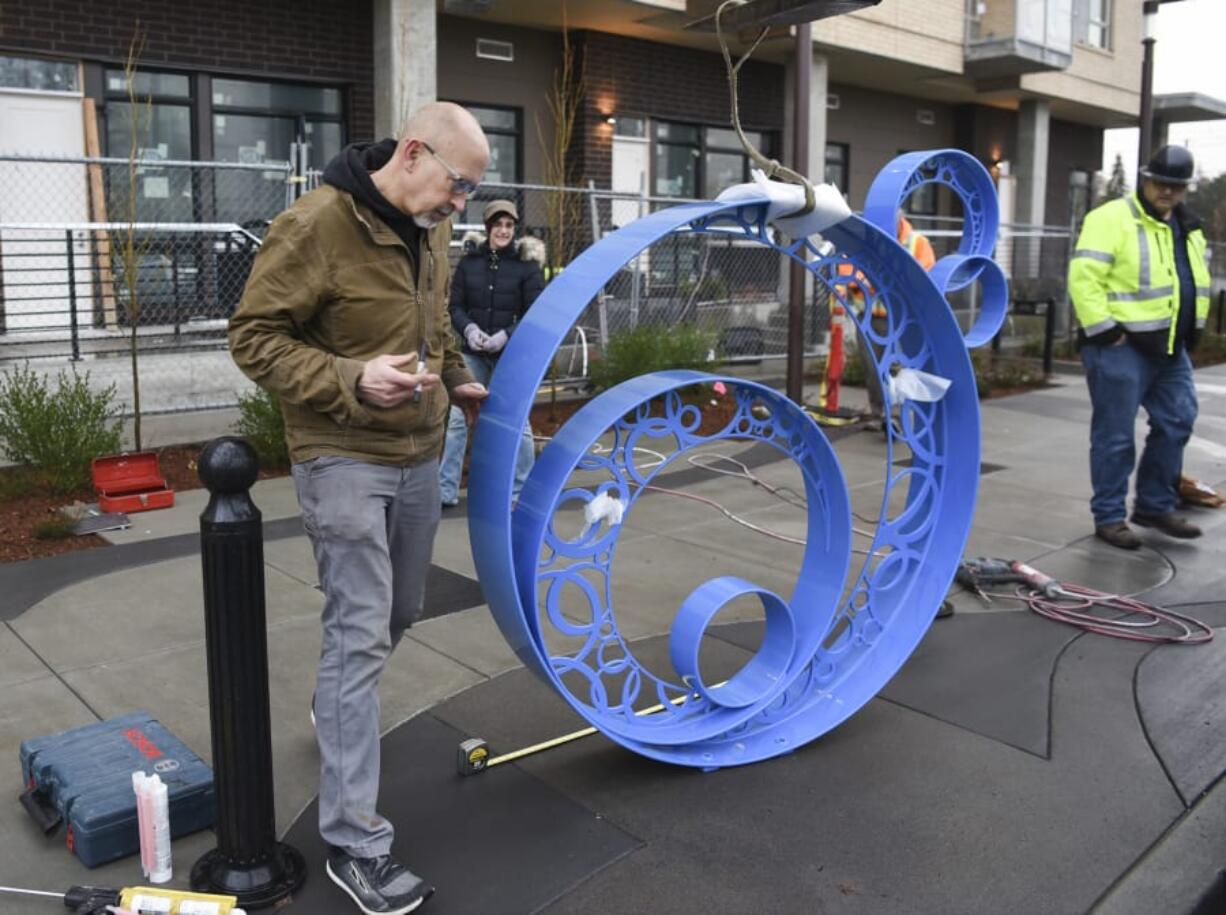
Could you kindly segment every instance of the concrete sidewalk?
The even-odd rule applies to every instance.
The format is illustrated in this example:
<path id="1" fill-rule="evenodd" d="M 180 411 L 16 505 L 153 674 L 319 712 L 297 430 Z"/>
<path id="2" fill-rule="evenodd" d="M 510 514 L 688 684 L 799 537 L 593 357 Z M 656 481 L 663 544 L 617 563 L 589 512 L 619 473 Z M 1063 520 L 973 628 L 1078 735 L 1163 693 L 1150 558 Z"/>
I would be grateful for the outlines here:
<path id="1" fill-rule="evenodd" d="M 139 709 L 147 709 L 207 760 L 210 747 L 199 552 L 193 543 L 206 493 L 180 492 L 174 509 L 134 515 L 131 529 L 107 535 L 114 547 L 0 569 L 0 589 L 15 599 L 0 611 L 0 758 L 8 761 L 0 821 L 8 840 L 0 857 L 0 883 L 58 892 L 75 883 L 130 885 L 141 881 L 135 857 L 88 871 L 56 840 L 43 839 L 16 799 L 21 787 L 16 753 L 20 741 Z M 965 553 L 1027 560 L 1058 578 L 1117 593 L 1153 592 L 1169 604 L 1203 603 L 1211 625 L 1225 625 L 1226 553 L 1226 510 L 1189 513 L 1207 532 L 1199 542 L 1177 542 L 1143 531 L 1146 547 L 1130 555 L 1094 540 L 1088 510 L 1088 400 L 1082 379 L 1066 376 L 1053 388 L 983 403 L 983 469 L 976 520 Z M 1125 854 L 1096 863 L 1094 849 L 1077 850 L 1076 838 L 1017 844 L 1011 861 L 947 861 L 970 884 L 1004 866 L 1034 879 L 1033 907 L 998 911 L 1082 911 L 1095 899 L 1103 912 L 1190 912 L 1226 861 L 1226 801 L 1216 784 L 1226 765 L 1226 702 L 1210 690 L 1204 708 L 1184 709 L 1200 723 L 1193 747 L 1176 728 L 1165 742 L 1151 734 L 1145 780 L 1127 766 L 1093 773 L 1102 790 L 1036 800 L 1037 807 L 1067 810 L 1060 822 L 1098 821 L 1118 811 L 1122 821 L 1143 824 Z M 309 717 L 322 602 L 309 545 L 294 519 L 299 515 L 290 479 L 259 482 L 252 491 L 272 536 L 264 543 L 278 831 L 285 833 L 316 795 L 318 759 Z M 615 596 L 622 630 L 633 639 L 665 634 L 678 600 L 711 575 L 751 572 L 762 585 L 786 592 L 795 578 L 801 548 L 757 536 L 702 505 L 654 494 L 637 505 L 620 540 Z M 475 687 L 489 683 L 519 667 L 484 605 L 421 622 L 392 659 L 382 684 L 384 726 L 389 729 Z M 1002 761 L 1019 745 L 995 708 L 960 718 L 937 698 L 930 709 L 913 697 L 957 681 L 958 672 L 912 665 L 899 678 L 911 692 L 877 700 L 919 745 L 952 727 L 990 742 Z M 1196 372 L 1202 414 L 1186 456 L 1185 471 L 1220 488 L 1226 483 L 1226 366 Z M 803 514 L 754 488 L 713 474 L 686 480 L 684 491 L 713 498 L 755 524 L 786 535 L 803 534 Z M 857 512 L 876 516 L 886 472 L 882 435 L 862 430 L 835 442 Z M 1149 723 L 1140 699 L 1100 710 L 1061 705 L 1061 676 L 1086 687 L 1089 671 L 1072 675 L 1054 655 L 1048 669 L 1061 728 L 1132 728 Z M 1169 676 L 1147 680 L 1165 709 L 1188 685 L 1216 677 L 1226 661 L 1217 643 L 1183 650 Z M 433 558 L 436 566 L 460 576 L 475 576 L 463 511 L 444 514 Z M 959 594 L 957 619 L 1018 620 L 1029 612 Z M 175 842 L 175 886 L 184 886 L 192 862 L 215 843 L 211 831 Z M 605 902 L 598 906 L 590 893 L 554 900 L 551 911 L 616 910 L 615 870 L 599 886 Z M 810 910 L 871 913 L 898 909 L 836 893 Z M 774 486 L 795 485 L 800 476 L 787 461 L 753 468 Z M 55 904 L 0 897 L 0 913 L 56 912 Z M 982 798 L 956 792 L 959 819 L 973 832 Z M 901 760 L 880 760 L 877 772 L 841 789 L 870 792 Z M 969 621 L 946 637 L 953 659 Z M 759 861 L 767 886 L 789 880 Z M 1099 636 L 1076 640 L 1089 651 L 1106 651 Z M 974 911 L 949 898 L 941 912 Z M 1086 859 L 1052 861 L 1053 850 Z M 1046 895 L 1045 873 L 1061 895 Z M 896 858 L 878 867 L 908 869 Z M 632 910 L 642 899 L 631 893 L 625 900 Z M 315 861 L 311 880 L 323 879 Z"/>

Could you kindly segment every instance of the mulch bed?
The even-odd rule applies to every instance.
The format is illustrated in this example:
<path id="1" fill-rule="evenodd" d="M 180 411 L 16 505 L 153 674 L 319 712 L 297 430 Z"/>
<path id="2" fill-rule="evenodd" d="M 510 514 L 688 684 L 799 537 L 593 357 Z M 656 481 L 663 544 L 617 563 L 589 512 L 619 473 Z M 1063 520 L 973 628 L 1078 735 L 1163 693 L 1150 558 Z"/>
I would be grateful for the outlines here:
<path id="1" fill-rule="evenodd" d="M 14 562 L 104 546 L 108 542 L 98 535 L 76 535 L 65 533 L 61 524 L 58 536 L 39 536 L 40 527 L 54 526 L 61 517 L 60 508 L 76 503 L 96 502 L 96 495 L 88 486 L 72 494 L 52 494 L 42 485 L 30 479 L 28 472 L 17 468 L 0 468 L 0 562 Z M 168 484 L 177 493 L 201 487 L 196 464 L 202 444 L 156 448 L 160 469 Z M 534 407 L 531 421 L 537 435 L 551 436 L 587 401 L 568 399 L 553 405 L 542 403 Z M 723 427 L 734 411 L 731 397 L 717 399 L 716 405 L 705 403 L 702 432 L 711 432 Z M 260 470 L 260 479 L 288 475 L 287 467 Z"/>
<path id="2" fill-rule="evenodd" d="M 95 503 L 98 497 L 89 486 L 71 494 L 53 494 L 22 469 L 0 467 L 0 493 L 9 494 L 22 489 L 30 490 L 19 495 L 0 496 L 0 562 L 11 562 L 49 556 L 107 545 L 107 541 L 95 534 L 84 535 L 38 536 L 40 526 L 54 526 L 62 518 L 59 509 L 77 503 Z M 176 493 L 201 487 L 196 463 L 202 444 L 156 448 L 160 469 L 168 484 Z M 266 478 L 288 474 L 287 469 L 261 469 L 260 478 Z"/>

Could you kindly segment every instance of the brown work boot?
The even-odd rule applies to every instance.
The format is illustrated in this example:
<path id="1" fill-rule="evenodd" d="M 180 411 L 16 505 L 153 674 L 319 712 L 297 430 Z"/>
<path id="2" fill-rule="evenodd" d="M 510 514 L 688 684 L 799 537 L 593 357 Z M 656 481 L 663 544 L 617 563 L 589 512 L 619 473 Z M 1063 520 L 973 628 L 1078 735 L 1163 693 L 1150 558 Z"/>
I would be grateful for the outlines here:
<path id="1" fill-rule="evenodd" d="M 1122 549 L 1133 550 L 1137 549 L 1143 544 L 1136 533 L 1132 531 L 1124 520 L 1103 525 L 1096 526 L 1095 531 L 1096 536 L 1112 545 Z"/>
<path id="2" fill-rule="evenodd" d="M 1182 539 L 1193 539 L 1201 536 L 1202 532 L 1199 527 L 1187 521 L 1173 512 L 1162 514 L 1150 514 L 1134 511 L 1131 517 L 1132 522 L 1141 526 L 1154 528 L 1171 537 Z"/>
<path id="3" fill-rule="evenodd" d="M 1226 500 L 1209 485 L 1197 479 L 1181 475 L 1179 481 L 1178 490 L 1181 503 L 1186 506 L 1195 506 L 1211 508 L 1218 508 L 1226 504 Z"/>

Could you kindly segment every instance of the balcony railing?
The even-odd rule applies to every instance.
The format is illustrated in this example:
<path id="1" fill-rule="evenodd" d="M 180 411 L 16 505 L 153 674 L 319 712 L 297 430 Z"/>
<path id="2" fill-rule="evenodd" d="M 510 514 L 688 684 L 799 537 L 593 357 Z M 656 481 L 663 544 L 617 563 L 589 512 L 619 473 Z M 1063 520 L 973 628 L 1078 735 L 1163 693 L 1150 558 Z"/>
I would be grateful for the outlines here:
<path id="1" fill-rule="evenodd" d="M 1064 69 L 1072 63 L 1073 33 L 1073 0 L 968 0 L 967 28 L 965 50 L 965 72 L 978 79 L 1009 77 L 1028 73 Z"/>

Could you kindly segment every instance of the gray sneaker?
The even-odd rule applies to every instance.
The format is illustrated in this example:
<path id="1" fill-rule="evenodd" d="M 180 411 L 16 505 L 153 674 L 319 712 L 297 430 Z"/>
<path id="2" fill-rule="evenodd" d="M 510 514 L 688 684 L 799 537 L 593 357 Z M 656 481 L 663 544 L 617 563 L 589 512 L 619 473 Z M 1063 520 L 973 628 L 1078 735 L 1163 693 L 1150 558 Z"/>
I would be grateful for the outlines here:
<path id="1" fill-rule="evenodd" d="M 331 880 L 347 893 L 361 911 L 369 915 L 401 915 L 414 911 L 433 894 L 434 888 L 415 875 L 389 855 L 370 858 L 357 858 L 334 848 L 326 863 L 326 871 Z"/>

